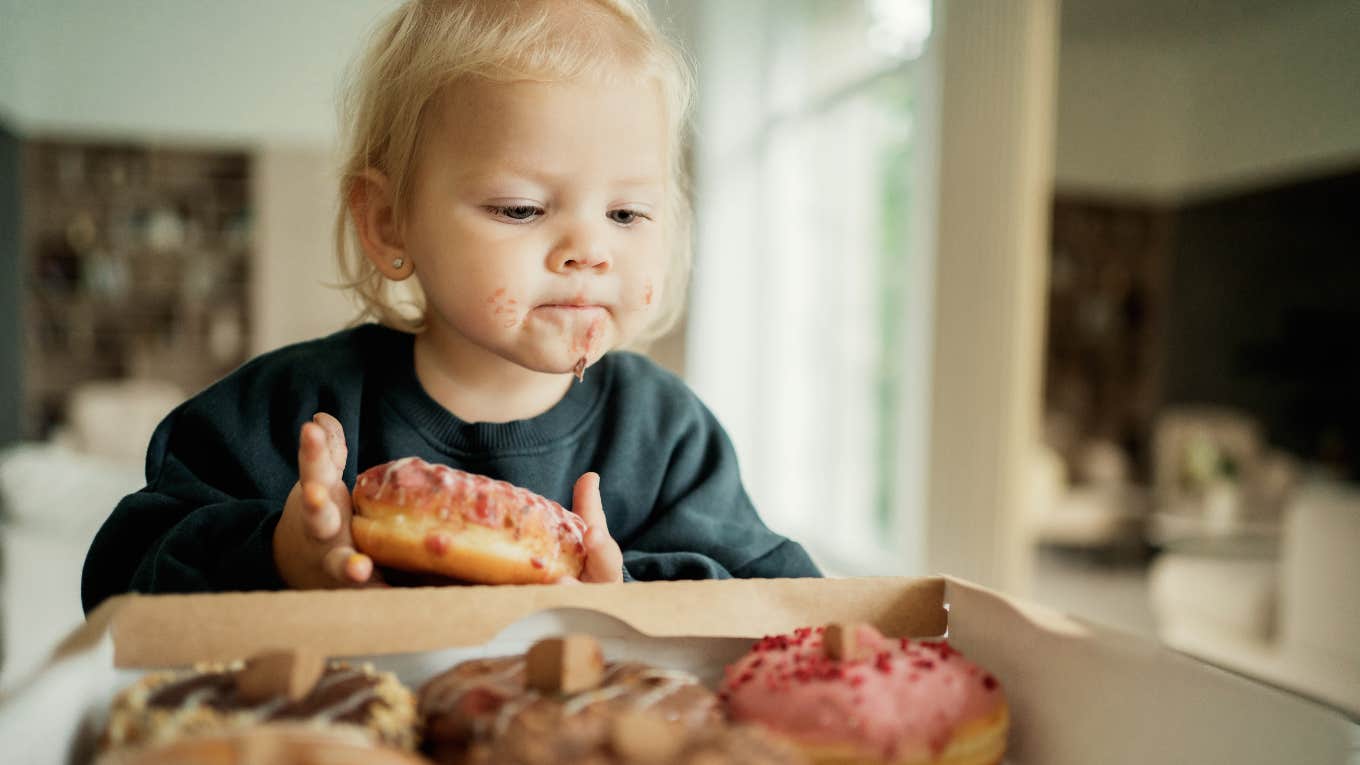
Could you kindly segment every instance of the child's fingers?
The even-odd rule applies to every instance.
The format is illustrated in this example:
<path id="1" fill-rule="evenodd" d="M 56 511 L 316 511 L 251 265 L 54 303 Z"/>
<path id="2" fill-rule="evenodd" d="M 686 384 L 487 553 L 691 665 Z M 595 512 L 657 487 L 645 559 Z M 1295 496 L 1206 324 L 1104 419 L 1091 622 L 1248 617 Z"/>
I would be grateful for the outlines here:
<path id="1" fill-rule="evenodd" d="M 330 550 L 323 559 L 323 567 L 327 574 L 339 583 L 347 585 L 358 585 L 378 581 L 378 575 L 374 568 L 372 559 L 349 546 L 341 545 Z"/>
<path id="2" fill-rule="evenodd" d="M 604 514 L 599 490 L 600 478 L 598 474 L 593 472 L 588 472 L 579 477 L 574 486 L 572 510 L 585 521 L 591 529 L 599 528 L 607 531 L 607 521 Z"/>
<path id="3" fill-rule="evenodd" d="M 377 574 L 371 558 L 358 552 L 354 552 L 346 557 L 343 568 L 344 578 L 349 581 L 358 584 L 366 583 Z"/>
<path id="4" fill-rule="evenodd" d="M 309 422 L 303 425 L 300 433 L 298 460 L 299 479 L 303 484 L 310 483 L 329 484 L 334 480 L 336 472 L 329 451 L 326 431 L 317 423 Z"/>
<path id="5" fill-rule="evenodd" d="M 600 479 L 598 473 L 588 472 L 580 477 L 574 486 L 573 499 L 573 509 L 587 524 L 589 528 L 584 539 L 587 557 L 583 579 L 593 582 L 605 582 L 622 581 L 622 556 L 620 548 L 610 535 L 599 490 Z"/>
<path id="6" fill-rule="evenodd" d="M 332 500 L 329 492 L 324 484 L 312 481 L 302 483 L 303 505 L 305 511 L 303 515 L 303 525 L 309 537 L 317 541 L 328 541 L 339 533 L 342 523 L 340 510 Z"/>
<path id="7" fill-rule="evenodd" d="M 584 574 L 585 581 L 596 582 L 613 582 L 622 581 L 622 555 L 619 546 L 607 533 L 599 529 L 592 529 L 588 532 L 585 542 L 587 557 Z"/>
<path id="8" fill-rule="evenodd" d="M 343 474 L 347 459 L 347 446 L 342 426 L 336 418 L 326 412 L 318 412 L 313 416 L 312 421 L 322 427 L 326 434 L 328 451 L 334 466 Z"/>

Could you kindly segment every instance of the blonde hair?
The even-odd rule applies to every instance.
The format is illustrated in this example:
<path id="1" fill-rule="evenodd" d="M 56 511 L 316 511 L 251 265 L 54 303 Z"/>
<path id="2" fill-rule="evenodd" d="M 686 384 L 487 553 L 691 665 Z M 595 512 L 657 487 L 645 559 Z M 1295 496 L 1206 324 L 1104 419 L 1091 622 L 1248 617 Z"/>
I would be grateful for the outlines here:
<path id="1" fill-rule="evenodd" d="M 445 87 L 466 76 L 479 76 L 501 81 L 524 79 L 555 81 L 585 76 L 606 77 L 624 70 L 655 79 L 660 88 L 670 132 L 670 169 L 663 226 L 673 251 L 657 315 L 633 345 L 644 345 L 666 333 L 682 316 L 691 260 L 690 209 L 684 158 L 684 132 L 693 93 L 693 74 L 682 53 L 660 34 L 643 0 L 408 0 L 378 24 L 368 47 L 349 74 L 340 101 L 342 152 L 335 243 L 343 284 L 357 297 L 361 311 L 357 321 L 373 318 L 386 325 L 416 333 L 424 328 L 425 299 L 414 279 L 398 283 L 388 280 L 363 253 L 346 204 L 354 184 L 370 166 L 384 173 L 394 192 L 394 217 L 399 226 L 411 199 L 415 165 L 427 109 Z"/>

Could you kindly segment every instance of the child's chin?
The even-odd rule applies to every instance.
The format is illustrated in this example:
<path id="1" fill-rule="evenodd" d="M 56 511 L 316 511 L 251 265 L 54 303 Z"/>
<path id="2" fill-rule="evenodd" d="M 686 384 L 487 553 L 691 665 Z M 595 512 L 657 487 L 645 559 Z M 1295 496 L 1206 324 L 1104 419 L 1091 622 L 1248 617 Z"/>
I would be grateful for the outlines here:
<path id="1" fill-rule="evenodd" d="M 548 374 L 575 374 L 581 357 L 571 358 L 561 355 L 554 355 L 550 357 L 519 358 L 515 360 L 522 366 L 533 371 Z M 596 363 L 602 353 L 597 351 L 591 354 L 587 359 L 585 369 L 588 369 Z"/>

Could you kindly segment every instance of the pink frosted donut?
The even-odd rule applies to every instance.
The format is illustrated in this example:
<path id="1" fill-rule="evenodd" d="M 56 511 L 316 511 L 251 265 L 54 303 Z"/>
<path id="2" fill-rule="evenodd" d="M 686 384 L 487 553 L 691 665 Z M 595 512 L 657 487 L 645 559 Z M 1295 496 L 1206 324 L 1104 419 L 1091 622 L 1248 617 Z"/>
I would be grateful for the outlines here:
<path id="1" fill-rule="evenodd" d="M 356 548 L 380 564 L 407 571 L 436 574 L 469 582 L 489 584 L 552 583 L 566 576 L 579 577 L 585 562 L 584 536 L 587 530 L 585 522 L 553 501 L 509 483 L 409 457 L 370 468 L 358 476 L 352 494 L 354 509 L 351 528 Z"/>
<path id="2" fill-rule="evenodd" d="M 826 628 L 800 628 L 792 634 L 764 637 L 740 660 L 726 668 L 720 694 L 733 720 L 760 723 L 800 744 L 814 762 L 954 765 L 999 763 L 1004 753 L 1010 713 L 999 681 L 944 642 L 886 638 L 868 624 L 846 627 L 853 643 L 853 659 L 832 659 L 825 640 Z"/>

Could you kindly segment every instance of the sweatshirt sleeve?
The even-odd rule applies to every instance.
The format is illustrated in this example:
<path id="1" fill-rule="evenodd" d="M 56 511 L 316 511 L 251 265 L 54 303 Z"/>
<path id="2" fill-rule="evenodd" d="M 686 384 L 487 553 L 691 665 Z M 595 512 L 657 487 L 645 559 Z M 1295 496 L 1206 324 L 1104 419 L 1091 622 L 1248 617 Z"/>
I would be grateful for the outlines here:
<path id="1" fill-rule="evenodd" d="M 244 478 L 243 457 L 228 454 L 228 438 L 192 425 L 195 418 L 184 413 L 187 405 L 173 412 L 158 428 L 148 449 L 146 488 L 123 499 L 97 533 L 86 558 L 82 578 L 82 604 L 87 613 L 108 597 L 130 591 L 149 593 L 280 589 L 284 586 L 273 563 L 272 538 L 284 501 Z"/>
<path id="2" fill-rule="evenodd" d="M 626 577 L 641 580 L 677 579 L 814 577 L 822 575 L 800 545 L 771 531 L 759 517 L 742 484 L 733 447 L 717 420 L 697 399 L 692 399 L 689 421 L 671 451 L 657 506 L 640 532 L 625 545 L 624 560 Z"/>

